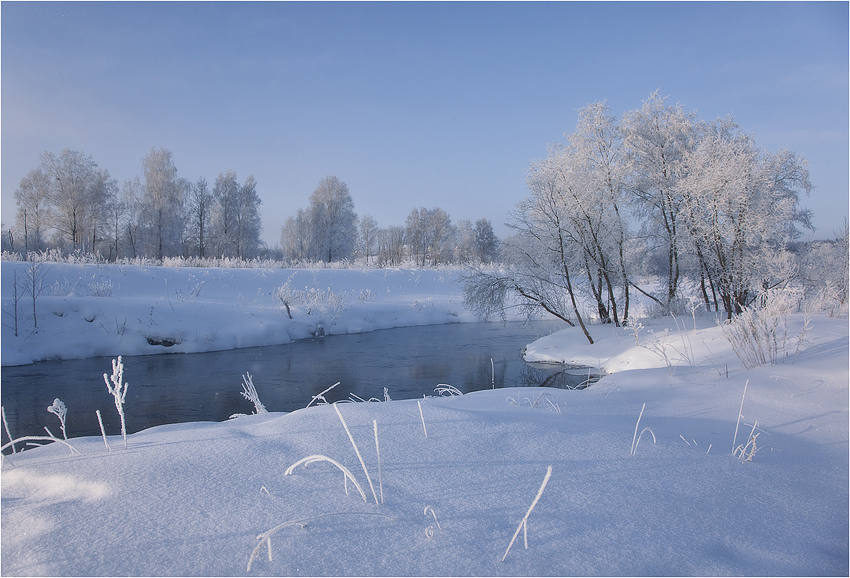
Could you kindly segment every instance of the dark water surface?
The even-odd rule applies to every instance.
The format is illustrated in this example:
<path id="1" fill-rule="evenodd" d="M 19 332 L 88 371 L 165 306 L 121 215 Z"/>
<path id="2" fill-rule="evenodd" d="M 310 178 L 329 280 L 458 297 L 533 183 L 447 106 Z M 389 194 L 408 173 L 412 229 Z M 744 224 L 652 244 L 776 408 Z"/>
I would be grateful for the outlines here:
<path id="1" fill-rule="evenodd" d="M 124 379 L 128 384 L 125 410 L 128 434 L 161 424 L 197 421 L 223 421 L 235 413 L 253 413 L 253 405 L 241 396 L 243 374 L 250 373 L 262 402 L 270 412 L 287 412 L 306 407 L 312 398 L 339 380 L 341 384 L 325 395 L 329 403 L 348 398 L 352 394 L 366 400 L 373 398 L 383 400 L 385 386 L 391 399 L 411 399 L 433 394 L 438 384 L 450 384 L 464 393 L 494 387 L 535 386 L 570 388 L 583 387 L 588 371 L 565 372 L 563 366 L 528 364 L 521 359 L 522 349 L 530 342 L 565 326 L 559 321 L 539 321 L 530 323 L 465 323 L 404 328 L 307 340 L 282 345 L 206 353 L 124 356 Z M 101 357 L 82 360 L 51 361 L 16 367 L 3 367 L 0 376 L 0 397 L 13 436 L 45 435 L 44 425 L 61 438 L 59 419 L 46 410 L 58 396 L 67 406 L 67 436 L 101 435 L 95 411 L 100 409 L 107 435 L 120 434 L 120 422 L 114 403 L 103 380 L 103 373 L 111 373 L 111 358 Z"/>

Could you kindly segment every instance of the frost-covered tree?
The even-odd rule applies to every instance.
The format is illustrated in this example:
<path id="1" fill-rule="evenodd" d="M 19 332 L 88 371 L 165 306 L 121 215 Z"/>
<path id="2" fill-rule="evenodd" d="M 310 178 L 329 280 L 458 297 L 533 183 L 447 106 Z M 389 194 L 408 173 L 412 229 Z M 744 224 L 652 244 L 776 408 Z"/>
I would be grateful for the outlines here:
<path id="1" fill-rule="evenodd" d="M 678 182 L 684 176 L 683 155 L 695 145 L 697 124 L 695 114 L 685 112 L 681 105 L 672 106 L 667 104 L 667 97 L 662 97 L 656 90 L 643 104 L 641 108 L 623 114 L 622 127 L 630 168 L 627 184 L 629 190 L 637 202 L 638 213 L 642 218 L 644 235 L 656 240 L 658 248 L 664 251 L 665 257 L 664 275 L 666 279 L 666 290 L 665 301 L 670 305 L 676 298 L 681 275 L 680 262 L 680 247 L 679 215 L 682 201 Z"/>
<path id="2" fill-rule="evenodd" d="M 366 264 L 368 267 L 370 258 L 374 256 L 377 243 L 377 238 L 379 229 L 377 221 L 370 215 L 365 215 L 360 219 L 359 228 L 360 233 L 359 240 L 360 249 L 366 260 Z"/>
<path id="3" fill-rule="evenodd" d="M 143 160 L 143 184 L 140 215 L 141 225 L 145 240 L 145 248 L 146 254 L 161 260 L 164 256 L 181 255 L 184 226 L 184 207 L 185 187 L 178 178 L 171 151 L 163 148 L 152 148 L 149 153 Z"/>
<path id="4" fill-rule="evenodd" d="M 378 249 L 378 263 L 382 266 L 388 265 L 393 266 L 401 265 L 404 259 L 405 237 L 405 231 L 404 227 L 398 226 L 391 226 L 379 230 L 377 237 Z"/>
<path id="5" fill-rule="evenodd" d="M 50 194 L 49 199 L 54 209 L 54 227 L 56 231 L 56 243 L 72 250 L 85 250 L 86 244 L 91 237 L 91 231 L 95 218 L 95 213 L 100 210 L 95 198 L 97 193 L 95 187 L 98 175 L 98 168 L 93 158 L 81 152 L 65 149 L 58 155 L 48 152 L 42 153 L 40 168 L 47 175 L 50 182 Z"/>
<path id="6" fill-rule="evenodd" d="M 446 211 L 438 207 L 427 211 L 426 223 L 427 231 L 426 236 L 429 240 L 428 252 L 432 266 L 450 262 L 452 258 L 452 250 L 456 236 L 456 229 L 452 223 L 450 217 Z"/>
<path id="7" fill-rule="evenodd" d="M 309 219 L 306 213 L 303 209 L 298 209 L 297 214 L 287 218 L 281 232 L 281 248 L 284 258 L 291 261 L 301 262 L 309 259 L 309 251 L 311 234 L 309 228 Z"/>
<path id="8" fill-rule="evenodd" d="M 357 238 L 357 216 L 354 210 L 354 204 L 346 184 L 335 176 L 327 176 L 322 179 L 310 197 L 307 211 L 312 238 L 310 245 L 310 255 L 312 259 L 327 262 L 332 262 L 350 258 L 356 246 Z"/>
<path id="9" fill-rule="evenodd" d="M 785 254 L 788 243 L 800 234 L 795 225 L 811 228 L 809 213 L 799 207 L 800 193 L 808 195 L 812 188 L 804 159 L 787 150 L 771 153 L 758 147 L 753 138 L 727 122 L 713 124 L 695 148 L 683 155 L 688 174 L 677 184 L 681 192 L 683 216 L 705 272 L 717 292 L 729 317 L 742 311 L 760 291 L 783 285 L 790 281 L 787 267 L 776 267 L 777 263 L 790 260 Z"/>
<path id="10" fill-rule="evenodd" d="M 593 343 L 579 305 L 579 290 L 576 277 L 582 270 L 582 256 L 571 240 L 571 222 L 567 205 L 563 202 L 565 184 L 558 158 L 551 156 L 533 164 L 527 179 L 529 194 L 511 214 L 508 224 L 517 233 L 503 242 L 504 267 L 496 270 L 477 269 L 467 276 L 464 282 L 464 300 L 466 305 L 480 314 L 487 315 L 503 311 L 508 298 L 513 295 L 519 298 L 520 304 L 530 315 L 542 310 L 572 325 L 577 321 L 589 343 Z"/>
<path id="11" fill-rule="evenodd" d="M 491 223 L 486 217 L 475 221 L 474 237 L 475 241 L 476 257 L 481 263 L 488 263 L 493 262 L 497 259 L 499 250 L 499 240 L 495 234 Z"/>
<path id="12" fill-rule="evenodd" d="M 466 219 L 462 219 L 457 222 L 455 229 L 456 233 L 456 239 L 454 253 L 454 262 L 462 264 L 470 264 L 478 261 L 478 254 L 476 246 L 475 229 L 471 221 Z"/>
<path id="13" fill-rule="evenodd" d="M 123 217 L 121 226 L 124 254 L 134 259 L 143 255 L 142 236 L 142 228 L 140 224 L 143 190 L 140 179 L 137 175 L 132 179 L 125 180 L 121 193 L 121 201 L 123 209 Z"/>
<path id="14" fill-rule="evenodd" d="M 21 234 L 24 253 L 31 251 L 41 251 L 46 247 L 47 233 L 51 226 L 52 216 L 52 207 L 50 199 L 51 191 L 51 181 L 47 173 L 40 167 L 29 172 L 21 181 L 15 195 L 18 210 L 17 215 L 17 226 Z"/>
<path id="15" fill-rule="evenodd" d="M 430 241 L 428 237 L 428 210 L 423 207 L 418 208 L 414 208 L 408 216 L 405 225 L 405 238 L 410 250 L 416 264 L 424 266 Z"/>
<path id="16" fill-rule="evenodd" d="M 219 173 L 215 181 L 213 189 L 214 205 L 212 216 L 212 236 L 214 251 L 217 256 L 231 256 L 235 254 L 236 248 L 236 236 L 239 187 L 236 173 L 231 170 Z"/>
<path id="17" fill-rule="evenodd" d="M 209 233 L 214 196 L 206 180 L 202 175 L 192 187 L 188 202 L 188 233 L 193 253 L 202 258 L 207 257 L 207 247 L 209 240 Z"/>
<path id="18" fill-rule="evenodd" d="M 91 237 L 90 244 L 84 244 L 84 248 L 90 252 L 102 254 L 106 256 L 117 255 L 117 245 L 116 240 L 113 236 L 117 227 L 113 221 L 115 206 L 119 201 L 118 187 L 117 182 L 106 170 L 98 170 L 95 176 L 91 200 L 94 204 L 90 225 L 90 233 Z"/>
<path id="19" fill-rule="evenodd" d="M 262 244 L 260 237 L 262 229 L 261 218 L 259 209 L 261 202 L 256 189 L 256 182 L 252 174 L 239 188 L 235 208 L 235 256 L 242 259 L 253 258 L 259 254 Z"/>

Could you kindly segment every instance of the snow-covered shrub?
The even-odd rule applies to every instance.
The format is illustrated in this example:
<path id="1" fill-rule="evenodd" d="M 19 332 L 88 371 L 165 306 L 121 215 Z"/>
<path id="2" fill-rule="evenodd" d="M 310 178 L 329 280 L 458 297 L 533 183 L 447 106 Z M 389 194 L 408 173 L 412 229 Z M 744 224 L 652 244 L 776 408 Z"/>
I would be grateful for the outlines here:
<path id="1" fill-rule="evenodd" d="M 774 365 L 786 348 L 789 337 L 786 317 L 799 309 L 800 296 L 794 290 L 787 289 L 769 291 L 761 295 L 753 306 L 746 308 L 729 322 L 719 324 L 722 330 L 745 369 L 750 369 L 768 364 Z M 796 339 L 799 343 L 802 339 L 802 334 Z"/>
<path id="2" fill-rule="evenodd" d="M 346 310 L 355 302 L 365 303 L 375 298 L 375 293 L 369 290 L 333 291 L 331 287 L 325 289 L 307 286 L 302 290 L 294 289 L 291 282 L 294 275 L 275 291 L 276 298 L 282 302 L 290 319 L 292 319 L 292 307 L 297 306 L 303 307 L 308 315 L 316 315 L 321 318 L 328 317 L 331 324 Z"/>
<path id="3" fill-rule="evenodd" d="M 125 401 L 128 383 L 123 381 L 123 364 L 122 357 L 120 356 L 116 359 L 112 359 L 112 375 L 110 376 L 104 372 L 103 377 L 109 392 L 113 395 L 115 405 L 120 417 L 122 434 L 125 450 L 127 446 L 126 435 L 125 413 L 124 415 L 123 405 Z"/>
<path id="4" fill-rule="evenodd" d="M 89 284 L 88 291 L 88 296 L 99 297 L 111 297 L 114 284 L 109 278 L 105 279 L 102 279 L 98 281 L 93 281 Z"/>

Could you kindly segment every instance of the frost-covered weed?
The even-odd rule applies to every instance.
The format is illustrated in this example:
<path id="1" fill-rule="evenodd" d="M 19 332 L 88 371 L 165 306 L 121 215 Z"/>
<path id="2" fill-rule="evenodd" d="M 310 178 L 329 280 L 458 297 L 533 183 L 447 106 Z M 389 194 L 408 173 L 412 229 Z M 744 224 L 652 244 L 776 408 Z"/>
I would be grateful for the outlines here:
<path id="1" fill-rule="evenodd" d="M 2 417 L 4 428 L 9 439 L 10 439 L 10 443 L 13 440 L 5 413 L 5 408 L 0 405 L 0 413 L 2 413 Z M 16 453 L 16 451 L 13 441 L 11 445 L 13 453 Z"/>
<path id="2" fill-rule="evenodd" d="M 317 454 L 308 456 L 297 461 L 286 469 L 284 475 L 291 475 L 298 465 L 304 464 L 305 468 L 310 464 L 323 461 L 330 463 L 342 471 L 344 475 L 344 485 L 346 494 L 348 493 L 347 488 L 347 480 L 351 480 L 366 503 L 368 501 L 362 488 L 353 475 L 350 470 L 338 462 L 326 456 Z"/>
<path id="3" fill-rule="evenodd" d="M 546 474 L 538 492 L 531 505 L 523 518 L 520 522 L 500 562 L 504 562 L 508 554 L 520 531 L 523 530 L 524 534 L 524 539 L 525 549 L 528 549 L 527 530 L 527 520 L 542 495 L 545 488 L 552 474 L 552 466 L 549 464 Z"/>
<path id="4" fill-rule="evenodd" d="M 252 402 L 255 409 L 254 414 L 264 414 L 269 412 L 267 410 L 260 400 L 256 389 L 252 381 L 252 377 L 248 372 L 242 376 L 243 382 L 242 386 L 243 390 L 241 394 L 244 398 Z"/>
<path id="5" fill-rule="evenodd" d="M 320 401 L 324 404 L 328 404 L 328 402 L 324 395 L 339 385 L 340 385 L 340 382 L 336 382 L 336 383 L 324 390 L 320 393 L 314 396 L 312 396 L 311 400 L 308 404 L 305 409 L 310 407 L 315 401 Z"/>
<path id="6" fill-rule="evenodd" d="M 417 401 L 418 406 L 424 434 L 426 438 L 428 437 L 427 430 L 424 418 L 423 409 L 422 411 L 421 401 Z"/>
<path id="7" fill-rule="evenodd" d="M 351 515 L 360 516 L 377 516 L 389 519 L 393 519 L 389 516 L 384 514 L 367 512 L 338 512 L 318 515 L 298 520 L 293 520 L 287 521 L 258 535 L 257 537 L 258 543 L 253 550 L 250 556 L 247 567 L 247 572 L 251 570 L 253 563 L 259 556 L 261 548 L 265 544 L 267 548 L 269 561 L 273 561 L 271 538 L 278 531 L 286 527 L 299 525 L 302 529 L 306 527 L 308 522 L 329 517 Z"/>
<path id="8" fill-rule="evenodd" d="M 102 436 L 107 451 L 111 451 L 109 444 L 108 444 L 99 408 L 96 413 Z"/>
<path id="9" fill-rule="evenodd" d="M 424 509 L 423 515 L 428 516 L 429 512 L 433 517 L 434 521 L 437 526 L 437 528 L 441 530 L 442 528 L 437 518 L 436 514 L 431 506 L 426 506 Z M 429 539 L 433 538 L 434 534 L 434 529 L 433 525 L 429 525 L 425 531 L 426 537 Z"/>
<path id="10" fill-rule="evenodd" d="M 125 401 L 128 383 L 123 381 L 123 373 L 124 369 L 121 355 L 116 359 L 112 359 L 112 375 L 110 376 L 104 372 L 103 377 L 109 392 L 113 395 L 115 405 L 120 417 L 122 434 L 125 448 L 127 447 L 126 434 L 125 413 L 124 415 L 123 405 Z"/>
<path id="11" fill-rule="evenodd" d="M 349 429 L 348 426 L 338 408 L 338 404 L 334 403 L 333 406 L 349 438 L 362 467 L 373 494 L 376 503 L 378 503 L 378 499 L 372 481 L 361 454 Z"/>
<path id="12" fill-rule="evenodd" d="M 381 459 L 380 454 L 380 447 L 379 442 L 377 420 L 373 420 L 373 424 L 375 441 L 377 458 L 378 465 L 379 487 L 380 494 L 381 500 L 381 504 L 383 504 L 384 500 L 382 480 Z"/>
<path id="13" fill-rule="evenodd" d="M 630 456 L 634 456 L 636 452 L 639 442 L 644 432 L 649 431 L 653 439 L 653 443 L 656 443 L 656 438 L 654 433 L 648 426 L 642 430 L 638 436 L 638 430 L 643 413 L 645 409 L 645 404 L 644 402 L 635 427 L 635 431 L 631 448 L 630 452 Z"/>
<path id="14" fill-rule="evenodd" d="M 434 391 L 440 396 L 447 396 L 451 397 L 464 395 L 457 388 L 451 385 L 447 384 L 439 384 Z"/>
<path id="15" fill-rule="evenodd" d="M 114 285 L 114 284 L 110 279 L 106 278 L 107 279 L 93 280 L 88 287 L 88 295 L 94 297 L 111 297 Z"/>
<path id="16" fill-rule="evenodd" d="M 52 405 L 47 408 L 47 411 L 56 415 L 60 422 L 60 426 L 63 434 L 63 438 L 67 441 L 66 424 L 67 409 L 64 403 L 59 398 L 55 398 Z"/>

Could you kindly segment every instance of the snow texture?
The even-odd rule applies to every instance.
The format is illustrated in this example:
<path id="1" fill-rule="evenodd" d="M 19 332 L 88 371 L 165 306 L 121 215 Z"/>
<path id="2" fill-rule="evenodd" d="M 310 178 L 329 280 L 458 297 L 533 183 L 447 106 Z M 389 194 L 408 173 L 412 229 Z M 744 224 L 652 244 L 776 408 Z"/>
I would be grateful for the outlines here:
<path id="1" fill-rule="evenodd" d="M 2 575 L 258 575 L 355 576 L 490 575 L 848 575 L 848 320 L 814 316 L 801 349 L 772 365 L 745 371 L 712 319 L 697 319 L 697 328 L 670 321 L 644 321 L 644 331 L 594 326 L 597 345 L 589 346 L 578 328 L 557 332 L 528 345 L 527 358 L 599 366 L 609 373 L 586 391 L 512 388 L 414 400 L 317 405 L 293 412 L 244 416 L 222 423 L 194 423 L 159 426 L 127 436 L 127 450 L 113 431 L 108 452 L 100 436 L 70 439 L 80 456 L 58 442 L 4 458 L 2 470 Z M 373 330 L 387 324 L 415 299 L 429 302 L 413 281 L 432 274 L 427 289 L 446 287 L 433 296 L 433 322 L 449 322 L 459 287 L 437 282 L 435 272 L 393 271 L 396 303 L 366 302 L 337 319 L 336 327 L 348 329 L 370 316 Z M 302 272 L 347 290 L 368 279 L 378 288 L 384 272 Z M 251 317 L 249 304 L 219 321 L 217 347 L 248 338 L 248 330 L 227 331 Z M 182 271 L 184 284 L 189 274 L 231 294 L 243 289 L 229 285 L 239 271 Z M 739 443 L 758 421 L 757 451 L 749 462 L 733 456 L 733 440 L 740 413 Z M 52 304 L 78 316 L 105 298 L 57 297 Z M 122 284 L 119 301 L 130 318 L 142 282 Z M 286 475 L 287 468 L 310 456 L 323 456 L 345 467 L 368 495 L 366 502 L 339 468 L 325 459 L 302 464 Z M 57 355 L 65 344 L 47 329 L 35 355 Z M 367 475 L 380 479 L 375 431 L 379 432 L 381 503 L 367 490 Z M 159 327 L 180 328 L 188 313 L 173 300 L 179 319 L 156 318 Z M 244 271 L 269 290 L 286 279 L 263 280 L 273 272 Z M 524 515 L 523 535 L 501 561 Z M 633 444 L 639 414 L 639 427 L 652 430 Z M 790 330 L 801 329 L 803 318 L 791 316 Z M 129 333 L 140 336 L 147 325 L 142 322 Z M 212 304 L 188 301 L 197 311 Z M 288 332 L 281 318 L 278 336 Z M 76 356 L 85 351 L 74 340 Z M 143 273 L 127 269 L 129 279 Z"/>

